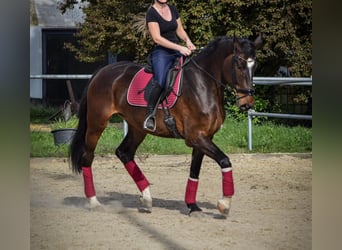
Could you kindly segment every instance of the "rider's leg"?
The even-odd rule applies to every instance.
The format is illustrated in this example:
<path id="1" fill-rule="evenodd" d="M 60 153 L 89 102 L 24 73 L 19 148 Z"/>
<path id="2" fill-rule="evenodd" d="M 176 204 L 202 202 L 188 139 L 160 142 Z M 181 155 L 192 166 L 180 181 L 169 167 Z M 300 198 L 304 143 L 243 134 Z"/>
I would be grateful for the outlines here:
<path id="1" fill-rule="evenodd" d="M 156 128 L 155 115 L 154 111 L 156 106 L 159 104 L 160 96 L 162 89 L 158 83 L 154 80 L 153 79 L 152 88 L 148 101 L 147 108 L 146 117 L 144 123 L 144 129 L 154 132 Z"/>
<path id="2" fill-rule="evenodd" d="M 152 53 L 152 59 L 153 75 L 154 73 L 153 80 L 153 87 L 150 94 L 148 102 L 147 109 L 146 117 L 144 123 L 144 129 L 154 132 L 156 128 L 155 115 L 154 111 L 156 107 L 159 103 L 160 96 L 165 86 L 166 82 L 167 73 L 175 59 L 175 52 L 161 47 L 156 47 Z"/>

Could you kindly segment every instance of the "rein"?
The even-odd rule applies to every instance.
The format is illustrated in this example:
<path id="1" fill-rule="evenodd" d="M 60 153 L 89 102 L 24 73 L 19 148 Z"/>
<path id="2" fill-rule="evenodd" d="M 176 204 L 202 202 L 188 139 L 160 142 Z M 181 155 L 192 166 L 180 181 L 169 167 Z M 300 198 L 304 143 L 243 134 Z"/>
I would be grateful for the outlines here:
<path id="1" fill-rule="evenodd" d="M 199 69 L 203 72 L 205 73 L 219 85 L 220 85 L 225 88 L 227 89 L 231 89 L 231 87 L 216 79 L 215 77 L 202 67 L 191 57 L 192 58 L 189 58 L 188 62 L 190 62 L 190 61 Z M 183 66 L 187 65 L 185 64 L 185 62 Z"/>
<path id="2" fill-rule="evenodd" d="M 227 84 L 224 83 L 215 78 L 215 77 L 196 62 L 193 58 L 194 57 L 186 57 L 186 58 L 181 68 L 184 68 L 188 63 L 192 62 L 197 68 L 203 72 L 213 80 L 219 85 L 223 87 L 227 90 L 233 92 L 236 97 L 236 93 L 241 93 L 245 95 L 238 97 L 235 99 L 239 100 L 248 96 L 253 96 L 255 92 L 254 88 L 249 89 L 237 88 L 236 89 L 229 86 L 229 83 Z M 242 57 L 237 55 L 235 47 L 234 48 L 232 71 L 233 80 L 235 83 L 237 82 L 235 74 L 235 65 L 237 60 L 240 59 L 246 62 L 249 70 L 250 75 L 251 77 L 251 67 L 253 66 L 254 62 L 253 60 L 247 59 L 247 60 Z M 196 49 L 195 52 L 199 53 L 202 49 Z M 235 84 L 230 84 L 233 85 Z"/>
<path id="3" fill-rule="evenodd" d="M 227 84 L 225 84 L 217 79 L 210 73 L 201 66 L 191 57 L 183 64 L 182 68 L 183 67 L 191 61 L 195 66 L 207 75 L 219 85 L 230 91 L 232 91 L 236 96 L 236 93 L 241 93 L 246 94 L 237 98 L 237 100 L 239 100 L 248 96 L 253 96 L 255 92 L 255 90 L 253 89 L 246 89 L 238 88 L 236 89 L 232 88 Z M 235 54 L 235 49 L 234 51 L 234 57 L 233 70 L 232 70 L 235 81 L 236 82 L 235 72 L 235 68 L 234 67 L 236 55 Z M 240 56 L 237 57 L 247 62 L 248 64 L 248 60 L 245 59 Z"/>

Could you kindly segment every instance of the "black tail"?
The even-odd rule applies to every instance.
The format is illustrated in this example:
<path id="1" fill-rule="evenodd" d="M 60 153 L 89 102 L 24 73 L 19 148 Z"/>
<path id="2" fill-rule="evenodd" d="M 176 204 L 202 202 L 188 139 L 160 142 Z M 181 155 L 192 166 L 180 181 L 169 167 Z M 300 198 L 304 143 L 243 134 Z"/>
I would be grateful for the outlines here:
<path id="1" fill-rule="evenodd" d="M 69 150 L 69 158 L 71 162 L 72 171 L 76 173 L 81 173 L 82 169 L 82 157 L 85 151 L 85 138 L 87 126 L 87 101 L 86 94 L 85 94 L 82 99 L 79 107 L 78 116 L 79 120 L 77 130 L 71 142 Z"/>
<path id="2" fill-rule="evenodd" d="M 83 162 L 82 158 L 84 154 L 85 150 L 85 138 L 87 127 L 87 90 L 90 83 L 100 69 L 97 69 L 93 74 L 91 78 L 89 79 L 88 84 L 83 93 L 82 99 L 79 108 L 78 112 L 78 116 L 79 120 L 77 129 L 75 134 L 71 142 L 69 150 L 69 158 L 71 165 L 72 171 L 75 173 L 81 173 L 82 171 Z"/>

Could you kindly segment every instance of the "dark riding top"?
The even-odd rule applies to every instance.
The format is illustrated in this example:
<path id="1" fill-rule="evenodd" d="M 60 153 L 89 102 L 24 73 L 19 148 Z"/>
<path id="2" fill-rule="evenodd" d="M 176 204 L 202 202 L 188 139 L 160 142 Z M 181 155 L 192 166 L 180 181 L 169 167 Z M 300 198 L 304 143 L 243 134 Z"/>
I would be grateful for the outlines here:
<path id="1" fill-rule="evenodd" d="M 146 14 L 146 23 L 152 22 L 156 22 L 159 24 L 160 32 L 161 36 L 165 38 L 170 41 L 178 44 L 179 40 L 176 34 L 176 32 L 178 25 L 176 20 L 180 17 L 178 11 L 175 6 L 171 5 L 169 5 L 172 17 L 171 21 L 166 20 L 159 14 L 155 8 L 151 7 L 148 10 Z"/>

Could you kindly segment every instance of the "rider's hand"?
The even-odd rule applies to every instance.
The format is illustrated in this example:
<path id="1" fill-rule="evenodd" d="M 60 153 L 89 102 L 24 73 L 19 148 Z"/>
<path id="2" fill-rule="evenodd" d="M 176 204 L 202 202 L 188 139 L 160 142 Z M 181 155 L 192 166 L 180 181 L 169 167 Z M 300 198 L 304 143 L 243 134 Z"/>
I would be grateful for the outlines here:
<path id="1" fill-rule="evenodd" d="M 187 40 L 186 44 L 187 48 L 191 50 L 191 51 L 196 50 L 196 46 L 192 43 L 190 39 L 188 40 Z"/>
<path id="2" fill-rule="evenodd" d="M 187 56 L 191 55 L 192 51 L 188 48 L 184 46 L 181 46 L 180 50 L 179 51 L 182 55 Z"/>

